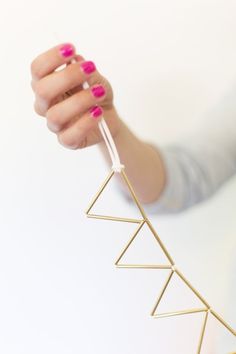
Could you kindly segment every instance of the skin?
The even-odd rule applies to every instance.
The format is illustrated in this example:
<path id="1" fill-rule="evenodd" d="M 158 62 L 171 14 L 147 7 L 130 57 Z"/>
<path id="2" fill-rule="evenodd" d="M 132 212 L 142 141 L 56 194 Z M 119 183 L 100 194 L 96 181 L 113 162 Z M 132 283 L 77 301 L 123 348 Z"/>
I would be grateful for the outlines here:
<path id="1" fill-rule="evenodd" d="M 98 122 L 101 117 L 93 118 L 88 110 L 95 105 L 99 105 L 103 111 L 104 117 L 114 139 L 121 161 L 125 166 L 126 173 L 141 203 L 150 203 L 156 201 L 164 188 L 166 181 L 165 169 L 158 150 L 148 143 L 140 139 L 130 130 L 119 116 L 113 102 L 113 91 L 111 86 L 107 79 L 96 69 L 93 73 L 87 74 L 81 70 L 81 64 L 86 61 L 81 55 L 77 55 L 75 47 L 71 44 L 74 50 L 71 56 L 65 58 L 61 54 L 60 49 L 63 44 L 60 44 L 37 56 L 31 63 L 31 73 L 32 77 L 31 86 L 34 92 L 35 96 L 34 108 L 37 114 L 46 118 L 47 126 L 49 130 L 56 134 L 60 144 L 70 149 L 81 149 L 92 145 L 97 144 L 109 166 L 112 164 L 98 126 Z M 105 88 L 105 96 L 96 99 L 92 94 L 91 90 L 92 86 L 100 84 Z M 86 80 L 89 85 L 89 89 L 83 89 L 83 84 Z M 64 94 L 69 91 L 70 97 Z M 72 58 L 76 61 L 71 65 Z M 56 70 L 63 65 L 59 70 Z"/>

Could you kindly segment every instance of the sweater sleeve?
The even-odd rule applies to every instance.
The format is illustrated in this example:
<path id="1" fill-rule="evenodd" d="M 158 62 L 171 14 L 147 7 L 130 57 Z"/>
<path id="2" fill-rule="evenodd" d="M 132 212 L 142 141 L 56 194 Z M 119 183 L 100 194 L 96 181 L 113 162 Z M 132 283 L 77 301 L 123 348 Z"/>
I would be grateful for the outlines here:
<path id="1" fill-rule="evenodd" d="M 211 196 L 230 178 L 236 173 L 236 88 L 233 88 L 230 92 L 221 99 L 205 116 L 198 129 L 194 129 L 190 134 L 168 145 L 160 147 L 152 144 L 159 152 L 165 166 L 166 178 L 166 184 L 158 200 L 149 204 L 144 205 L 145 210 L 150 213 L 174 213 L 179 212 L 196 204 L 205 200 Z"/>
<path id="2" fill-rule="evenodd" d="M 202 145 L 192 147 L 189 142 L 188 147 L 182 143 L 176 143 L 163 148 L 159 150 L 164 163 L 166 175 L 166 185 L 158 200 L 152 203 L 143 205 L 149 213 L 176 213 L 188 208 L 208 198 L 216 192 L 229 178 L 235 174 L 236 170 L 236 160 L 220 148 L 219 150 Z"/>

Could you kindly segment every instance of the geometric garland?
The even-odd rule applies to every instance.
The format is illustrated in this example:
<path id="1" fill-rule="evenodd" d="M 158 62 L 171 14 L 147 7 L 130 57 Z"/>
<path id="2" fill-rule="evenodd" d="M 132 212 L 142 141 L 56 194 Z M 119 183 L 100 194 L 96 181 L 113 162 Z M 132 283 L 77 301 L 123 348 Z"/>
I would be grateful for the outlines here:
<path id="1" fill-rule="evenodd" d="M 177 268 L 172 258 L 159 237 L 145 213 L 139 201 L 127 176 L 124 171 L 124 168 L 121 168 L 120 174 L 128 188 L 134 202 L 138 208 L 141 215 L 141 219 L 135 219 L 112 216 L 93 214 L 91 211 L 94 205 L 111 179 L 117 171 L 112 170 L 102 185 L 90 204 L 86 212 L 87 217 L 92 218 L 138 224 L 138 227 L 127 244 L 122 251 L 115 263 L 117 268 L 122 268 L 159 269 L 165 269 L 169 270 L 169 274 L 161 292 L 151 312 L 151 316 L 154 318 L 170 317 L 175 316 L 199 313 L 203 313 L 204 317 L 197 350 L 197 354 L 201 353 L 202 346 L 209 315 L 213 316 L 230 332 L 236 337 L 236 331 L 227 324 L 211 307 L 201 295 L 190 283 Z M 123 257 L 133 242 L 144 225 L 146 225 L 168 260 L 167 264 L 126 264 L 121 262 Z M 178 277 L 192 292 L 202 303 L 202 307 L 198 308 L 187 309 L 182 311 L 159 313 L 158 308 L 174 275 Z"/>

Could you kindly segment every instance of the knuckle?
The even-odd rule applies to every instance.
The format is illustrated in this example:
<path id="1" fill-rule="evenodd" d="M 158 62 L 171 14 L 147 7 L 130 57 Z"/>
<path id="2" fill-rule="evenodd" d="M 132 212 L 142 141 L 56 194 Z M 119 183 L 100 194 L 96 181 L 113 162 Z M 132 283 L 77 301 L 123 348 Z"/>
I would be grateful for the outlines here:
<path id="1" fill-rule="evenodd" d="M 32 77 L 36 79 L 39 78 L 40 78 L 40 67 L 39 67 L 37 58 L 35 59 L 31 62 L 30 69 Z"/>
<path id="2" fill-rule="evenodd" d="M 86 105 L 86 98 L 83 90 L 79 92 L 75 93 L 72 97 L 71 107 L 76 107 L 76 110 L 77 114 L 81 114 L 84 110 Z M 70 98 L 71 97 L 67 98 L 70 99 Z"/>
<path id="3" fill-rule="evenodd" d="M 46 91 L 44 86 L 41 81 L 38 81 L 34 83 L 34 91 L 37 96 L 44 100 L 47 100 L 48 98 L 48 96 L 47 91 Z"/>
<path id="4" fill-rule="evenodd" d="M 73 149 L 77 149 L 78 147 L 78 142 L 70 136 L 65 134 L 58 134 L 57 137 L 60 144 L 67 148 Z"/>
<path id="5" fill-rule="evenodd" d="M 62 87 L 69 86 L 72 81 L 73 84 L 73 75 L 70 75 L 70 72 L 68 70 L 69 67 L 73 65 L 70 65 L 65 68 L 61 70 L 57 71 L 53 74 L 54 78 L 56 77 L 57 83 L 58 84 Z"/>
<path id="6" fill-rule="evenodd" d="M 61 87 L 73 87 L 78 84 L 80 84 L 83 82 L 80 77 L 81 73 L 79 69 L 79 67 L 77 63 L 72 64 L 74 65 L 69 65 L 63 70 L 58 71 L 57 76 L 60 83 Z"/>
<path id="7" fill-rule="evenodd" d="M 57 125 L 56 125 L 53 123 L 47 120 L 47 126 L 50 131 L 56 133 L 60 132 L 61 128 Z"/>
<path id="8" fill-rule="evenodd" d="M 43 110 L 41 106 L 38 104 L 37 100 L 35 100 L 34 105 L 34 109 L 37 114 L 41 116 L 45 116 L 45 110 Z"/>
<path id="9" fill-rule="evenodd" d="M 50 109 L 46 112 L 47 124 L 47 125 L 50 130 L 54 132 L 59 132 L 61 129 L 62 128 L 58 118 L 57 114 L 56 114 L 54 109 Z"/>

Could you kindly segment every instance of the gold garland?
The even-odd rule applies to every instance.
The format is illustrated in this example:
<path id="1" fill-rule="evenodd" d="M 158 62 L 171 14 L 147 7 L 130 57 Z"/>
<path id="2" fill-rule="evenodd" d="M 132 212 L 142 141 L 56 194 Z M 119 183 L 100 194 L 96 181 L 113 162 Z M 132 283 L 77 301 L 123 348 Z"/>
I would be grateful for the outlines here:
<path id="1" fill-rule="evenodd" d="M 199 313 L 203 313 L 204 317 L 197 350 L 197 354 L 201 353 L 202 346 L 206 329 L 208 319 L 210 315 L 214 316 L 225 328 L 235 336 L 236 336 L 236 331 L 218 315 L 201 295 L 190 283 L 179 270 L 176 266 L 172 258 L 146 215 L 143 209 L 123 168 L 119 172 L 128 188 L 133 200 L 137 206 L 142 217 L 141 219 L 135 219 L 111 216 L 94 214 L 91 211 L 96 202 L 115 173 L 119 173 L 112 170 L 101 186 L 99 190 L 91 202 L 86 212 L 87 217 L 91 218 L 139 224 L 138 227 L 128 243 L 124 248 L 115 263 L 117 268 L 121 268 L 160 269 L 165 269 L 169 270 L 169 274 L 161 292 L 151 312 L 151 316 L 154 318 L 170 317 L 174 316 Z M 155 264 L 151 265 L 147 264 L 127 264 L 121 263 L 122 258 L 129 248 L 144 225 L 147 225 L 152 234 L 168 260 L 168 264 Z M 162 313 L 158 313 L 158 307 L 175 273 L 179 278 L 192 292 L 202 303 L 202 308 L 194 308 L 181 311 Z M 231 354 L 236 354 L 235 352 Z"/>

